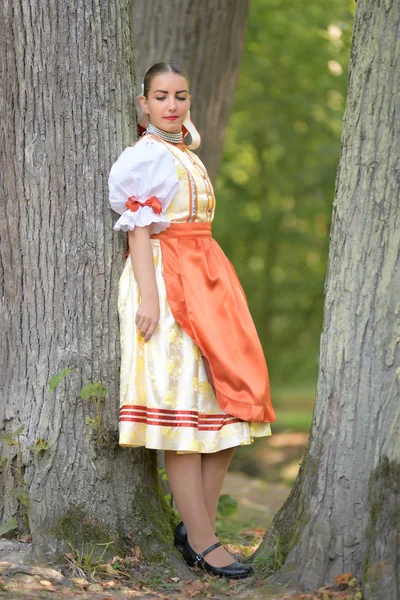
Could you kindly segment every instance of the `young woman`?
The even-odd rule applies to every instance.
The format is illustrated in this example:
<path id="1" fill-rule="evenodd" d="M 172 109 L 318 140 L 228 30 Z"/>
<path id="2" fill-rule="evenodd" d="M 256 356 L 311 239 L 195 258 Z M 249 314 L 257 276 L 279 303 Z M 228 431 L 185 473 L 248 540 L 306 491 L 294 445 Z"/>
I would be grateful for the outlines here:
<path id="1" fill-rule="evenodd" d="M 251 443 L 254 437 L 271 435 L 269 422 L 276 421 L 270 398 L 268 373 L 262 349 L 247 304 L 245 295 L 232 265 L 212 237 L 211 226 L 215 209 L 214 191 L 203 163 L 191 150 L 200 144 L 198 133 L 190 119 L 190 94 L 188 77 L 173 63 L 159 63 L 152 66 L 145 75 L 142 95 L 137 97 L 140 102 L 139 120 L 143 134 L 134 146 L 126 148 L 112 167 L 109 179 L 111 208 L 121 215 L 113 229 L 128 232 L 128 251 L 119 284 L 118 307 L 121 339 L 120 444 L 127 447 L 142 446 L 165 451 L 165 463 L 170 486 L 183 522 L 175 529 L 175 545 L 189 565 L 198 564 L 211 573 L 225 577 L 240 578 L 252 574 L 251 566 L 236 562 L 218 541 L 215 526 L 217 505 L 224 478 L 236 446 Z M 184 145 L 190 132 L 191 143 Z"/>

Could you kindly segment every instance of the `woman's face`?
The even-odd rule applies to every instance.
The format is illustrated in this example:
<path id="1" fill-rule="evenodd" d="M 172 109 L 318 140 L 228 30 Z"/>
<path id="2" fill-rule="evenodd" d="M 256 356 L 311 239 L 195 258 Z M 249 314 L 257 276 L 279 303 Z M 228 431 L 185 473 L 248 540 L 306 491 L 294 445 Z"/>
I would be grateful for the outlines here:
<path id="1" fill-rule="evenodd" d="M 181 131 L 181 128 L 190 107 L 190 97 L 188 83 L 185 77 L 171 72 L 157 75 L 152 80 L 150 89 L 148 94 L 148 98 L 142 96 L 140 100 L 143 111 L 149 116 L 150 123 L 163 130 L 172 133 L 177 133 Z"/>

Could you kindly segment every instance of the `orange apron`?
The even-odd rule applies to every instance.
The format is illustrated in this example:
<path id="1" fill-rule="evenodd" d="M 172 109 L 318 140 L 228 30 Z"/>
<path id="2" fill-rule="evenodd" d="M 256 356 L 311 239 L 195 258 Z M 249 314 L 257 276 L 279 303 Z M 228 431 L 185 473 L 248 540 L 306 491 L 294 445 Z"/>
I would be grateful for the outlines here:
<path id="1" fill-rule="evenodd" d="M 274 422 L 276 418 L 271 402 L 268 372 L 263 350 L 249 310 L 245 294 L 232 264 L 212 236 L 210 222 L 191 222 L 187 223 L 173 223 L 164 231 L 158 234 L 152 234 L 151 238 L 160 240 L 164 275 L 168 300 L 174 318 L 194 341 L 209 362 L 218 403 L 224 412 L 249 422 Z"/>

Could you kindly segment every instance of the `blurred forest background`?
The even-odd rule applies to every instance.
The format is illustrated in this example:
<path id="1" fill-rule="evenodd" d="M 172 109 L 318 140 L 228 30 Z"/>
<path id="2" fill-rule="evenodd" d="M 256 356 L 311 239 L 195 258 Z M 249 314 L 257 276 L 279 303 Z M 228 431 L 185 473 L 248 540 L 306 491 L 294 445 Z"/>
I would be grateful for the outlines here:
<path id="1" fill-rule="evenodd" d="M 251 311 L 265 351 L 270 373 L 273 400 L 277 408 L 278 421 L 273 430 L 289 429 L 308 432 L 311 421 L 318 368 L 320 336 L 322 329 L 324 285 L 327 263 L 330 225 L 347 84 L 347 72 L 355 7 L 354 0 L 323 0 L 317 4 L 298 0 L 251 0 L 244 55 L 224 147 L 224 154 L 216 184 L 217 210 L 213 225 L 214 235 L 235 266 L 247 295 Z"/>

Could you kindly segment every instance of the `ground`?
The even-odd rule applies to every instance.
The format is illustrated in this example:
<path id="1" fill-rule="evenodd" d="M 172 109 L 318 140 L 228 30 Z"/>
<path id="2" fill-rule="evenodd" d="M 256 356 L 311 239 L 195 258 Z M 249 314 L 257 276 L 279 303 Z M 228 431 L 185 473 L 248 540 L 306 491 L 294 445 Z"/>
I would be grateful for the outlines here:
<path id="1" fill-rule="evenodd" d="M 226 581 L 211 577 L 186 567 L 178 555 L 176 563 L 180 565 L 179 576 L 173 570 L 145 563 L 138 547 L 124 560 L 117 557 L 112 561 L 105 562 L 85 554 L 69 553 L 62 564 L 49 566 L 26 564 L 30 543 L 29 539 L 2 539 L 0 541 L 0 599 L 12 600 L 54 599 L 111 600 L 135 598 L 150 598 L 170 600 L 211 598 L 215 599 L 234 598 L 257 600 L 361 600 L 362 596 L 350 574 L 344 574 L 335 586 L 325 587 L 311 596 L 287 589 L 272 589 L 256 569 L 256 576 L 243 581 Z M 219 536 L 231 551 L 240 553 L 245 557 L 251 555 L 261 542 L 266 529 L 283 503 L 296 476 L 300 462 L 308 441 L 308 432 L 311 420 L 312 400 L 295 393 L 282 398 L 277 414 L 279 423 L 275 427 L 273 436 L 257 440 L 253 445 L 239 448 L 236 453 L 222 491 L 237 500 L 238 510 L 232 515 L 219 518 L 218 525 Z"/>

